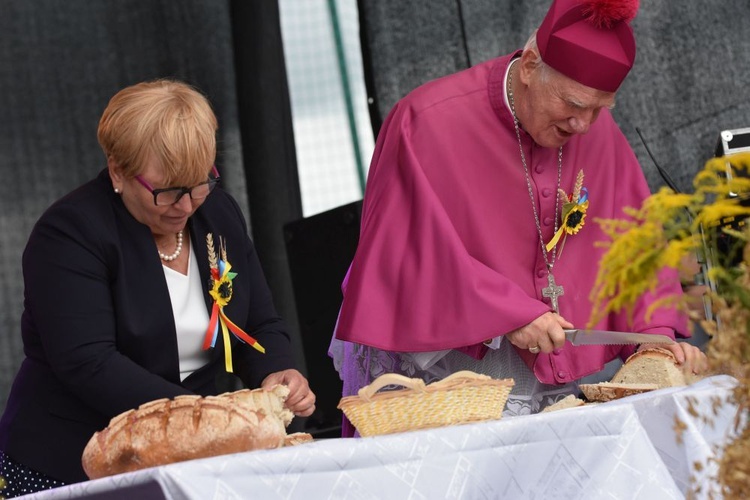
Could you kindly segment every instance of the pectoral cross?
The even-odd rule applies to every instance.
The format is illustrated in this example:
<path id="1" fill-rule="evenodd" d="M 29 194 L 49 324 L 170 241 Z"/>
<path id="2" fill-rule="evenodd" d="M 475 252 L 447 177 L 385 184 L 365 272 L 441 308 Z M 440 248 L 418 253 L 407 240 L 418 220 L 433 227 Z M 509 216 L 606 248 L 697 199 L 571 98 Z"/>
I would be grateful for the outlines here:
<path id="1" fill-rule="evenodd" d="M 543 297 L 549 298 L 552 308 L 555 312 L 559 312 L 558 305 L 558 297 L 564 295 L 564 290 L 562 286 L 556 285 L 554 276 L 550 271 L 547 278 L 548 280 L 548 286 L 542 289 L 542 293 Z"/>

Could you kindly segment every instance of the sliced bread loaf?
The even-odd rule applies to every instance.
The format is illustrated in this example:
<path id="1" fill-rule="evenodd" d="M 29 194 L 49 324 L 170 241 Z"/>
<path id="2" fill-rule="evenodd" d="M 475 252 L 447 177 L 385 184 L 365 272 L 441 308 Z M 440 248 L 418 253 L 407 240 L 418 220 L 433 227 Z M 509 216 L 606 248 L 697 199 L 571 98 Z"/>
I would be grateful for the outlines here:
<path id="1" fill-rule="evenodd" d="M 670 351 L 659 348 L 648 348 L 631 355 L 610 381 L 614 384 L 656 384 L 658 388 L 681 386 L 687 385 L 687 381 L 683 372 L 679 367 L 674 356 Z"/>

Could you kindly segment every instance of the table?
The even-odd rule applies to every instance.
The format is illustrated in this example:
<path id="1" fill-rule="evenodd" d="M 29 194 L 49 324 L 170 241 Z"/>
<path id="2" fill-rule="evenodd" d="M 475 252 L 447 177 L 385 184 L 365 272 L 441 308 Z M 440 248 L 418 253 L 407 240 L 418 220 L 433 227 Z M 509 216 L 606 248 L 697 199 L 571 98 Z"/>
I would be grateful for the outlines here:
<path id="1" fill-rule="evenodd" d="M 687 387 L 663 389 L 607 403 L 487 422 L 358 439 L 327 439 L 288 448 L 256 451 L 173 464 L 73 485 L 24 497 L 41 499 L 104 498 L 123 498 L 187 500 L 263 498 L 268 499 L 467 499 L 530 498 L 683 499 L 690 491 L 692 474 L 705 486 L 697 498 L 707 498 L 717 469 L 708 459 L 715 456 L 732 433 L 736 408 L 726 400 L 737 381 L 729 376 L 714 376 Z M 710 420 L 706 419 L 718 399 L 725 402 Z M 674 426 L 677 419 L 685 425 L 679 441 Z M 694 462 L 704 463 L 703 472 L 695 471 Z"/>

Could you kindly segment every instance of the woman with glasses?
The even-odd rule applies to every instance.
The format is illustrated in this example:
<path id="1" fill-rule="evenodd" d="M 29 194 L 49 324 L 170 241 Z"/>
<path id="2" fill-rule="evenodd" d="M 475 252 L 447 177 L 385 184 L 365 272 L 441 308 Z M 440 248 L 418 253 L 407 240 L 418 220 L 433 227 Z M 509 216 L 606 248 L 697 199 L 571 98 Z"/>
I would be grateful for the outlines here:
<path id="1" fill-rule="evenodd" d="M 187 84 L 161 79 L 124 88 L 111 99 L 100 120 L 98 135 L 108 166 L 97 177 L 53 204 L 34 226 L 23 256 L 25 303 L 22 324 L 25 357 L 13 385 L 0 425 L 0 475 L 8 485 L 0 494 L 9 497 L 87 479 L 81 465 L 82 450 L 94 433 L 106 427 L 112 417 L 150 401 L 190 394 L 211 395 L 238 388 L 237 378 L 248 388 L 287 384 L 291 390 L 285 405 L 298 416 L 310 416 L 316 399 L 305 378 L 295 369 L 285 325 L 277 313 L 238 203 L 219 186 L 220 175 L 215 166 L 217 120 L 206 98 Z"/>

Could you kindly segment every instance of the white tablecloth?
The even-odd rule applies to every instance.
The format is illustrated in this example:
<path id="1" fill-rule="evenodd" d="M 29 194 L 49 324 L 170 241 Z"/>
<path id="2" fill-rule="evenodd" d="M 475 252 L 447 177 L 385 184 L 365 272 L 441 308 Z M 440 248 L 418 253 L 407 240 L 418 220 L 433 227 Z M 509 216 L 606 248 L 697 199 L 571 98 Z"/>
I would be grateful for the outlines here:
<path id="1" fill-rule="evenodd" d="M 718 399 L 725 401 L 736 381 L 728 376 L 711 377 L 689 387 L 665 389 L 603 404 L 488 422 L 359 439 L 328 439 L 289 448 L 242 453 L 180 463 L 77 484 L 25 497 L 62 499 L 113 494 L 151 483 L 152 491 L 162 490 L 152 498 L 203 500 L 259 498 L 268 499 L 496 499 L 500 498 L 559 499 L 594 498 L 621 499 L 683 499 L 691 490 L 690 476 L 696 476 L 704 488 L 697 498 L 707 497 L 716 468 L 708 459 L 715 456 L 732 432 L 736 408 L 729 404 L 714 405 Z M 686 426 L 679 440 L 674 427 L 678 419 Z M 704 465 L 702 472 L 695 470 L 696 461 Z"/>

